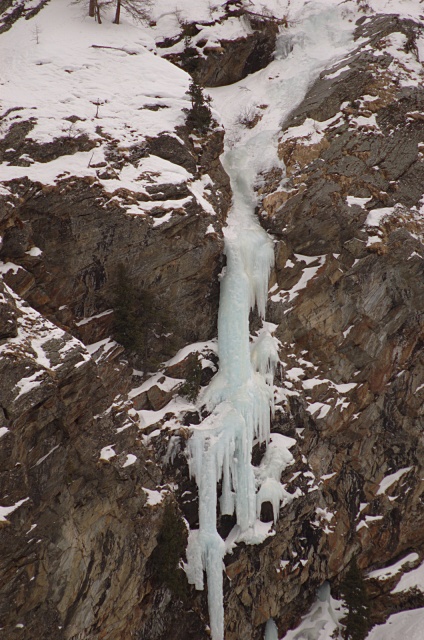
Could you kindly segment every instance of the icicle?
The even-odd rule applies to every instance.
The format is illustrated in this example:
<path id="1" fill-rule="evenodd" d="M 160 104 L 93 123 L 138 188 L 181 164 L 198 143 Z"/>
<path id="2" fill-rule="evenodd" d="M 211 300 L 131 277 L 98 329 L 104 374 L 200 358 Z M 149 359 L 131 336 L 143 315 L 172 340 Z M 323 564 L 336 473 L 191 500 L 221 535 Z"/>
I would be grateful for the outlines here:
<path id="1" fill-rule="evenodd" d="M 266 624 L 264 640 L 279 640 L 278 637 L 278 629 L 273 619 L 271 617 Z"/>
<path id="2" fill-rule="evenodd" d="M 287 492 L 284 487 L 280 482 L 281 475 L 284 469 L 293 462 L 293 457 L 289 450 L 295 443 L 294 439 L 285 436 L 281 434 L 272 434 L 271 439 L 260 465 L 256 471 L 256 476 L 257 482 L 260 487 L 256 497 L 257 503 L 257 516 L 260 516 L 262 504 L 269 501 L 272 505 L 273 509 L 274 522 L 277 521 L 280 508 L 282 503 L 286 504 L 293 499 L 293 495 Z"/>

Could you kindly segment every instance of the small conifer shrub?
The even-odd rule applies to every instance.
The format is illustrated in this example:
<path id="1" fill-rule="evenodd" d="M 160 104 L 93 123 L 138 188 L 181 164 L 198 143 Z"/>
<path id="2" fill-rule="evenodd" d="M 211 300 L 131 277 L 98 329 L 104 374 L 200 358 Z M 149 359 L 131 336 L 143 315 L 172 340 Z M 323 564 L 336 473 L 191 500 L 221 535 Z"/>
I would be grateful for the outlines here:
<path id="1" fill-rule="evenodd" d="M 190 361 L 189 369 L 187 377 L 185 382 L 182 386 L 180 390 L 181 395 L 185 396 L 189 400 L 194 403 L 199 393 L 201 385 L 202 371 L 202 365 L 200 360 L 197 354 L 193 354 L 193 356 Z"/>
<path id="2" fill-rule="evenodd" d="M 139 352 L 143 350 L 145 339 L 145 330 L 141 312 L 140 311 L 140 301 L 135 289 L 134 285 L 128 274 L 127 270 L 123 264 L 119 264 L 117 269 L 114 302 L 114 336 L 117 341 L 130 351 Z"/>
<path id="3" fill-rule="evenodd" d="M 193 79 L 189 85 L 189 89 L 187 93 L 190 97 L 191 101 L 191 108 L 188 114 L 186 122 L 189 127 L 201 133 L 206 133 L 212 122 L 212 113 L 210 107 L 211 98 L 209 96 L 205 96 L 202 89 Z"/>
<path id="4" fill-rule="evenodd" d="M 340 587 L 341 592 L 344 598 L 348 611 L 346 618 L 343 621 L 345 625 L 344 636 L 344 640 L 364 640 L 368 634 L 370 627 L 370 611 L 369 602 L 362 573 L 357 564 L 355 556 L 351 562 L 345 577 Z"/>

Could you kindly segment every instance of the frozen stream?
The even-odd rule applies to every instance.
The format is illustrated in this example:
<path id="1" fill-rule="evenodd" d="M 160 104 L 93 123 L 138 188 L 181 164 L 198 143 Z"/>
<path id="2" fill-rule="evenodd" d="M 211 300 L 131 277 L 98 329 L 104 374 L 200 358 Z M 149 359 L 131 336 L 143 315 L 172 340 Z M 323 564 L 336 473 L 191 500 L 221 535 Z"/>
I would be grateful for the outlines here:
<path id="1" fill-rule="evenodd" d="M 260 335 L 250 338 L 249 313 L 255 306 L 264 320 L 268 291 L 268 279 L 274 260 L 273 242 L 259 224 L 254 214 L 257 201 L 254 188 L 263 172 L 281 164 L 277 155 L 277 144 L 281 123 L 302 99 L 311 81 L 333 60 L 340 59 L 350 46 L 353 26 L 335 5 L 312 3 L 302 10 L 302 21 L 293 20 L 294 26 L 281 34 L 276 60 L 265 69 L 232 86 L 211 90 L 215 107 L 221 115 L 227 132 L 228 146 L 223 162 L 231 180 L 233 204 L 225 234 L 226 269 L 221 282 L 218 334 L 219 371 L 200 400 L 211 413 L 193 432 L 189 445 L 189 464 L 199 490 L 199 529 L 189 532 L 186 572 L 189 580 L 198 589 L 204 589 L 204 571 L 207 577 L 210 626 L 213 640 L 224 640 L 223 556 L 237 540 L 253 543 L 261 542 L 268 533 L 258 519 L 262 502 L 271 501 L 276 519 L 281 505 L 291 499 L 280 483 L 281 471 L 293 461 L 289 448 L 295 442 L 283 436 L 270 436 L 270 418 L 273 408 L 273 373 L 278 360 L 277 341 L 271 336 L 272 326 L 264 322 Z M 261 121 L 250 131 L 237 122 L 241 104 L 251 108 L 266 104 Z M 236 515 L 236 525 L 230 534 L 231 544 L 219 536 L 216 520 L 217 504 L 221 514 Z M 250 461 L 254 442 L 267 442 L 269 446 L 260 467 L 255 469 Z M 218 497 L 217 484 L 222 479 L 222 494 Z"/>

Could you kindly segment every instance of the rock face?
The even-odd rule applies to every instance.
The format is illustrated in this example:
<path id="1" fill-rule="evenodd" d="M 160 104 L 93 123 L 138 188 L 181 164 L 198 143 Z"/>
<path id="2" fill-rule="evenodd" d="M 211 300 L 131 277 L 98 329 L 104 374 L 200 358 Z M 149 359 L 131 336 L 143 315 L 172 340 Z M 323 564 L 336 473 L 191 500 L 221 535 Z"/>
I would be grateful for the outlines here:
<path id="1" fill-rule="evenodd" d="M 89 574 L 85 577 L 85 570 L 96 554 L 93 547 L 85 547 L 86 541 L 96 538 L 96 526 L 110 522 L 111 528 L 106 525 L 97 541 L 113 538 L 114 507 L 107 501 L 107 486 L 114 474 L 112 467 L 101 469 L 88 442 L 93 437 L 100 443 L 102 435 L 115 433 L 117 425 L 130 427 L 111 410 L 107 416 L 99 417 L 108 407 L 108 394 L 87 353 L 79 342 L 50 323 L 14 296 L 6 293 L 3 304 L 14 317 L 16 327 L 14 340 L 2 343 L 2 450 L 1 481 L 3 501 L 17 510 L 2 521 L 2 615 L 9 637 L 21 637 L 20 624 L 26 625 L 24 634 L 63 637 L 61 613 L 67 612 L 69 624 L 73 624 L 71 611 L 83 594 L 82 584 L 89 582 Z M 135 500 L 141 508 L 145 498 L 141 495 Z M 75 536 L 78 529 L 83 536 Z M 101 421 L 101 430 L 95 427 Z"/>
<path id="2" fill-rule="evenodd" d="M 172 46 L 181 41 L 184 34 L 160 44 L 165 50 L 165 57 L 191 74 L 196 82 L 205 87 L 214 87 L 232 84 L 244 78 L 249 74 L 264 68 L 270 63 L 274 55 L 276 40 L 278 33 L 278 20 L 274 19 L 248 11 L 243 8 L 232 9 L 228 3 L 225 17 L 214 23 L 203 25 L 187 25 L 186 43 L 182 51 L 177 53 L 166 53 L 166 48 Z M 212 43 L 208 43 L 208 27 L 219 26 L 225 27 L 227 21 L 233 21 L 241 18 L 244 29 L 242 34 L 238 37 L 229 39 L 224 35 L 217 43 L 215 37 Z"/>
<path id="3" fill-rule="evenodd" d="M 24 0 L 2 0 L 0 7 L 0 33 L 9 30 L 14 23 L 21 17 L 25 17 L 25 19 L 29 19 L 37 15 L 37 14 L 50 0 L 41 0 L 36 4 L 29 7 L 25 6 Z"/>
<path id="4" fill-rule="evenodd" d="M 8 638 L 52 637 L 61 638 L 113 637 L 124 638 L 141 628 L 143 617 L 152 620 L 155 602 L 151 602 L 150 593 L 163 600 L 170 613 L 160 628 L 165 632 L 176 613 L 165 586 L 148 577 L 154 575 L 154 565 L 149 561 L 162 528 L 163 507 L 171 500 L 171 489 L 164 487 L 162 494 L 155 490 L 162 483 L 161 469 L 150 460 L 131 414 L 132 403 L 127 399 L 131 369 L 120 358 L 122 346 L 102 354 L 101 348 L 91 357 L 82 343 L 47 320 L 2 282 L 0 325 L 0 366 L 2 382 L 0 397 L 1 472 L 0 481 L 2 500 L 0 531 L 2 546 L 0 616 Z M 21 290 L 23 279 L 17 278 L 23 269 L 6 270 L 5 278 Z M 29 297 L 36 288 L 33 278 L 27 288 Z M 190 628 L 190 613 L 184 627 Z"/>
<path id="5" fill-rule="evenodd" d="M 204 134 L 185 126 L 187 100 L 174 100 L 171 107 L 148 96 L 142 111 L 153 125 L 149 131 L 135 132 L 136 142 L 127 146 L 98 119 L 94 133 L 74 133 L 87 119 L 64 112 L 66 134 L 43 142 L 33 133 L 43 114 L 34 107 L 29 118 L 19 104 L 2 114 L 1 165 L 13 173 L 0 190 L 1 279 L 0 302 L 0 367 L 2 382 L 0 393 L 0 531 L 2 554 L 0 570 L 0 625 L 7 638 L 150 638 L 203 638 L 203 617 L 193 614 L 190 594 L 175 595 L 178 585 L 168 584 L 157 556 L 166 558 L 168 573 L 175 572 L 186 545 L 183 535 L 170 558 L 163 534 L 165 515 L 170 508 L 176 532 L 182 522 L 171 482 L 139 433 L 137 409 L 161 410 L 187 377 L 191 358 L 174 368 L 175 381 L 163 391 L 161 380 L 146 393 L 129 392 L 142 382 L 142 369 L 155 368 L 187 343 L 209 340 L 216 335 L 218 275 L 222 267 L 222 230 L 231 196 L 226 175 L 219 160 L 223 147 L 224 130 L 214 125 Z M 141 318 L 145 343 L 142 351 L 126 350 L 114 340 L 119 278 L 123 268 L 131 296 L 126 302 L 136 318 Z M 97 150 L 105 157 L 97 164 L 89 154 L 80 173 L 64 172 L 44 181 L 36 174 Z M 164 125 L 161 110 L 175 108 L 176 116 Z M 138 179 L 125 181 L 127 171 Z"/>
<path id="6" fill-rule="evenodd" d="M 423 380 L 423 220 L 421 210 L 423 170 L 421 150 L 424 133 L 422 115 L 424 95 L 419 81 L 422 71 L 414 49 L 415 25 L 390 15 L 369 20 L 358 26 L 357 35 L 365 43 L 341 64 L 323 73 L 285 126 L 280 142 L 280 153 L 287 167 L 287 180 L 282 190 L 274 190 L 272 176 L 262 194 L 261 220 L 277 240 L 277 264 L 269 311 L 282 344 L 282 384 L 288 388 L 291 424 L 303 429 L 300 449 L 318 482 L 317 488 L 282 513 L 278 533 L 264 553 L 264 574 L 271 571 L 270 557 L 274 559 L 274 584 L 285 578 L 284 591 L 275 588 L 275 608 L 268 597 L 255 616 L 278 616 L 282 632 L 293 621 L 289 603 L 294 601 L 300 585 L 317 584 L 340 575 L 354 553 L 363 569 L 389 561 L 423 545 L 422 472 Z M 254 603 L 263 592 L 257 567 L 248 589 Z M 278 572 L 277 557 L 291 562 L 282 572 Z M 318 526 L 317 514 L 328 520 L 328 527 Z M 307 561 L 299 566 L 298 557 Z"/>
<path id="7" fill-rule="evenodd" d="M 149 144 L 155 156 L 187 166 L 200 177 L 207 172 L 211 180 L 216 179 L 211 200 L 218 214 L 215 218 L 208 216 L 185 185 L 162 184 L 150 186 L 150 216 L 129 215 L 122 204 L 143 208 L 144 199 L 139 202 L 137 195 L 124 190 L 119 193 L 120 201 L 104 191 L 101 185 L 90 179 L 69 178 L 61 180 L 53 187 L 19 181 L 10 184 L 20 202 L 11 209 L 6 206 L 3 220 L 4 234 L 1 255 L 5 262 L 13 261 L 26 271 L 25 284 L 18 288 L 35 307 L 55 321 L 67 326 L 82 318 L 93 316 L 114 306 L 118 265 L 123 264 L 129 279 L 137 283 L 136 291 L 149 291 L 158 310 L 166 306 L 171 319 L 167 332 L 172 332 L 176 346 L 213 337 L 216 323 L 217 274 L 221 267 L 222 242 L 219 237 L 229 200 L 226 194 L 227 178 L 218 160 L 222 147 L 222 131 L 218 131 L 206 139 L 201 153 L 196 152 L 192 144 L 186 146 L 167 136 L 151 140 Z M 28 257 L 27 253 L 34 244 L 43 252 L 43 258 Z M 205 234 L 211 222 L 215 224 L 216 231 Z M 167 208 L 169 200 L 174 203 L 171 217 Z M 15 142 L 17 158 L 23 151 Z M 167 351 L 162 337 L 160 349 Z"/>
<path id="8" fill-rule="evenodd" d="M 191 527 L 197 526 L 197 491 L 189 475 L 184 445 L 202 415 L 190 401 L 209 381 L 218 363 L 213 345 L 196 347 L 161 365 L 181 347 L 215 337 L 223 227 L 232 194 L 220 160 L 224 133 L 218 126 L 199 136 L 182 124 L 126 148 L 99 132 L 102 142 L 88 135 L 69 135 L 44 144 L 31 137 L 35 121 L 12 122 L 10 114 L 2 114 L 5 125 L 0 151 L 4 165 L 24 168 L 104 147 L 106 159 L 88 175 L 66 175 L 45 184 L 29 177 L 9 180 L 0 194 L 1 267 L 0 306 L 0 506 L 0 620 L 7 639 L 110 640 L 202 640 L 208 638 L 206 595 L 188 587 L 178 564 L 186 549 L 183 516 Z M 283 399 L 274 418 L 273 431 L 297 438 L 294 460 L 281 479 L 294 499 L 283 507 L 273 535 L 257 546 L 240 545 L 225 558 L 226 640 L 261 639 L 270 616 L 278 623 L 280 636 L 297 624 L 326 579 L 337 591 L 353 555 L 363 571 L 391 563 L 413 551 L 409 569 L 423 558 L 424 302 L 423 192 L 424 96 L 421 65 L 417 59 L 418 25 L 394 16 L 377 16 L 357 24 L 358 47 L 347 59 L 322 73 L 283 128 L 278 148 L 287 171 L 271 170 L 260 184 L 258 216 L 277 243 L 268 312 L 281 345 L 276 395 Z M 224 40 L 209 52 L 200 28 L 191 29 L 194 52 L 165 54 L 184 67 L 199 59 L 192 71 L 199 83 L 211 86 L 233 82 L 268 64 L 274 48 L 277 24 L 251 17 L 249 38 Z M 150 324 L 146 352 L 136 355 L 112 340 L 117 277 L 121 263 L 135 293 L 163 320 L 160 334 Z M 396 577 L 386 583 L 370 578 L 367 589 L 373 602 L 372 623 L 384 620 L 393 610 L 423 606 L 420 594 L 393 596 Z M 145 159 L 176 168 L 185 179 L 169 181 L 142 167 Z M 112 180 L 135 168 L 144 189 L 108 188 Z M 231 530 L 232 518 L 222 517 L 219 526 L 222 534 Z M 171 403 L 178 395 L 185 398 L 184 411 Z M 140 369 L 158 369 L 148 380 Z M 265 503 L 260 518 L 271 520 Z M 145 108 L 160 110 L 160 102 Z"/>

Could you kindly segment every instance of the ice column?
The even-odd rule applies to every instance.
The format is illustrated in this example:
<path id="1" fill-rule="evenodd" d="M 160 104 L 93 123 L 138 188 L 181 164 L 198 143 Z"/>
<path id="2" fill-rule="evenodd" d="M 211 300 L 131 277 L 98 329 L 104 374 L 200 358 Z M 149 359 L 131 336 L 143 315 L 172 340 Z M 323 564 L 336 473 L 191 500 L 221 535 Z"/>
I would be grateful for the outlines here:
<path id="1" fill-rule="evenodd" d="M 249 312 L 256 306 L 260 315 L 264 318 L 268 288 L 268 280 L 274 257 L 272 242 L 254 217 L 253 178 L 246 169 L 249 159 L 245 150 L 236 150 L 226 163 L 232 182 L 234 201 L 225 235 L 225 250 L 227 264 L 221 284 L 218 324 L 218 347 L 220 368 L 201 400 L 211 413 L 193 432 L 189 445 L 189 459 L 190 469 L 197 482 L 199 495 L 199 530 L 190 532 L 187 554 L 188 562 L 186 570 L 189 581 L 199 589 L 203 589 L 203 571 L 207 576 L 210 625 L 213 640 L 222 640 L 224 636 L 223 571 L 224 542 L 217 532 L 216 517 L 218 504 L 217 483 L 222 479 L 222 491 L 219 501 L 221 513 L 230 515 L 234 513 L 241 533 L 254 526 L 256 519 L 256 486 L 251 457 L 254 440 L 268 441 L 270 429 L 270 415 L 273 404 L 273 374 L 277 356 L 274 339 L 265 330 L 256 349 L 251 349 L 249 333 Z"/>

